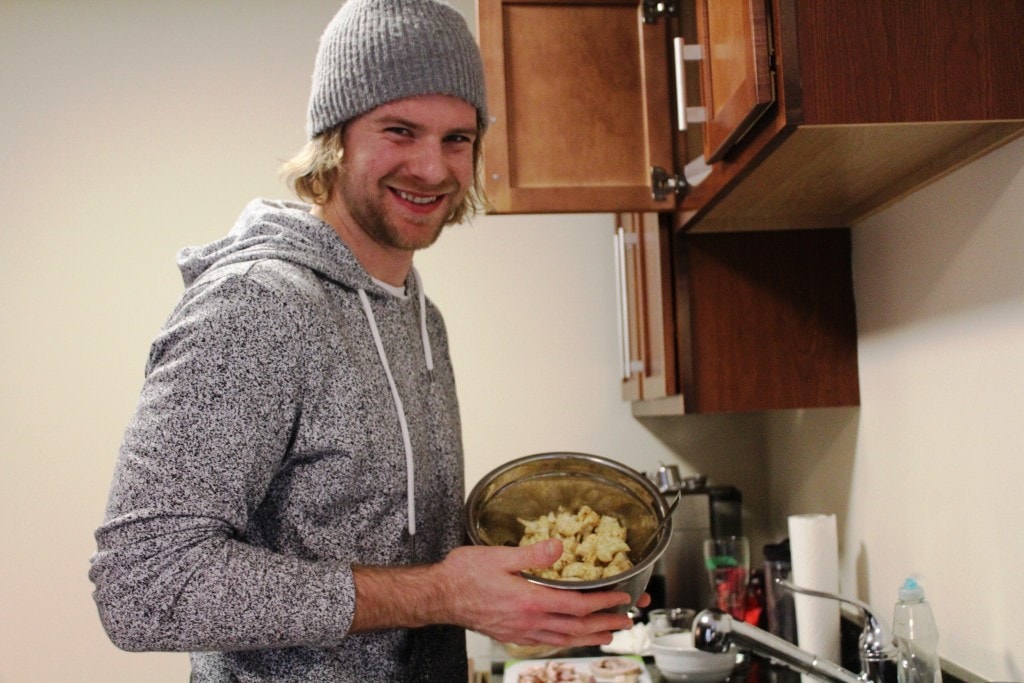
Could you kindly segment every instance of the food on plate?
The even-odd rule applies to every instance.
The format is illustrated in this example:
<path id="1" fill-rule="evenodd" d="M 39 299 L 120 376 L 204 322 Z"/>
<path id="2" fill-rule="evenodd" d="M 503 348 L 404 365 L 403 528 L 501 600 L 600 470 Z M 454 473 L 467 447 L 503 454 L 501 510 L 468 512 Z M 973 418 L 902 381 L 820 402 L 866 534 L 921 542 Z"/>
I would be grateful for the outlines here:
<path id="1" fill-rule="evenodd" d="M 585 504 L 574 513 L 562 508 L 533 520 L 518 519 L 524 525 L 524 533 L 518 545 L 523 546 L 551 538 L 562 540 L 563 554 L 551 568 L 533 570 L 528 573 L 542 578 L 586 581 L 610 577 L 625 571 L 634 566 L 628 555 L 630 548 L 626 541 L 626 530 L 614 516 L 600 515 Z"/>
<path id="2" fill-rule="evenodd" d="M 640 660 L 614 656 L 612 657 L 576 659 L 554 659 L 526 661 L 517 662 L 507 669 L 505 680 L 511 683 L 640 683 L 644 681 L 650 683 L 650 678 L 646 673 Z"/>
<path id="3" fill-rule="evenodd" d="M 529 666 L 520 673 L 516 683 L 594 683 L 594 677 L 586 672 L 581 671 L 571 664 L 563 661 L 553 660 Z"/>
<path id="4" fill-rule="evenodd" d="M 617 657 L 608 657 L 591 662 L 591 670 L 597 681 L 615 683 L 637 683 L 641 672 L 641 665 L 638 661 Z"/>

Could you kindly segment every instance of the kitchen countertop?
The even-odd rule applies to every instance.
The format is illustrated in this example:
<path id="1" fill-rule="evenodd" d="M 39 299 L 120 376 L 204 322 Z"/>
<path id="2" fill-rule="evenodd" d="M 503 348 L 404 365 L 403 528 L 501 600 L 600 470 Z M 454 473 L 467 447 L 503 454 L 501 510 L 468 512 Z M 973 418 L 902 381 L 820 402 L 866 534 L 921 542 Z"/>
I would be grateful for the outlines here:
<path id="1" fill-rule="evenodd" d="M 726 683 L 801 683 L 801 675 L 786 667 L 772 664 L 760 656 L 753 655 L 746 661 L 740 662 Z M 516 661 L 502 645 L 492 641 L 490 651 L 483 657 L 476 657 L 474 662 L 478 675 L 472 679 L 473 683 L 516 683 L 512 681 L 504 681 L 502 676 L 506 662 Z M 842 665 L 850 671 L 859 671 L 860 665 L 857 656 L 857 644 L 861 630 L 860 626 L 844 619 L 842 623 L 841 636 L 843 655 Z M 943 661 L 942 683 L 987 683 L 984 679 L 960 670 L 946 670 L 948 662 Z M 580 648 L 556 653 L 555 658 L 610 656 L 597 648 Z M 668 683 L 659 673 L 652 657 L 643 658 L 652 683 Z M 895 668 L 892 669 L 892 683 L 895 683 Z"/>
<path id="2" fill-rule="evenodd" d="M 730 683 L 800 683 L 800 675 L 787 668 L 772 665 L 760 657 L 745 657 L 725 682 Z M 495 643 L 488 657 L 476 657 L 474 663 L 478 673 L 474 683 L 516 683 L 513 681 L 505 681 L 503 675 L 507 663 L 515 661 L 500 644 Z M 597 648 L 580 648 L 559 653 L 549 659 L 563 660 L 582 657 L 591 657 L 614 656 L 602 652 Z M 653 683 L 669 683 L 660 675 L 652 657 L 643 657 L 646 669 Z"/>
<path id="3" fill-rule="evenodd" d="M 770 666 L 763 662 L 756 662 L 752 664 L 740 664 L 728 678 L 724 679 L 724 683 L 799 683 L 801 678 L 799 674 L 788 669 Z M 668 683 L 667 679 L 662 677 L 652 659 L 645 657 L 645 664 L 652 683 Z M 490 683 L 516 683 L 512 681 L 505 681 L 503 676 L 504 664 L 492 667 L 489 679 L 479 678 L 480 682 L 490 680 Z"/>
<path id="4" fill-rule="evenodd" d="M 775 665 L 756 654 L 739 663 L 726 683 L 800 683 L 801 675 L 786 667 Z M 474 666 L 479 673 L 472 679 L 473 683 L 516 683 L 512 681 L 504 681 L 502 676 L 506 663 L 517 660 L 501 644 L 491 641 L 490 650 L 482 657 L 475 657 Z M 841 645 L 843 656 L 840 664 L 852 672 L 860 671 L 860 664 L 857 654 L 858 642 L 862 627 L 845 618 L 841 621 Z M 984 679 L 958 669 L 947 670 L 948 662 L 943 661 L 942 683 L 986 683 Z M 590 657 L 611 656 L 596 648 L 578 648 L 557 653 L 554 658 Z M 659 673 L 652 657 L 643 658 L 652 683 L 669 683 Z M 892 670 L 892 683 L 895 683 L 895 666 Z"/>

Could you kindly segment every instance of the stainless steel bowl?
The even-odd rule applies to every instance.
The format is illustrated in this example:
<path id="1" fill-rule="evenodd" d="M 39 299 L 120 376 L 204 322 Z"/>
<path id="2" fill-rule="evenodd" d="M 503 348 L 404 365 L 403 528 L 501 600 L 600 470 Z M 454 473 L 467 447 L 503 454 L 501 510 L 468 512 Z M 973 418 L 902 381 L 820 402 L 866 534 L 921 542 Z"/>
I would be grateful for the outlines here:
<path id="1" fill-rule="evenodd" d="M 631 556 L 632 568 L 615 576 L 591 581 L 554 580 L 523 574 L 530 582 L 555 588 L 583 591 L 620 590 L 631 594 L 632 603 L 617 610 L 624 613 L 639 599 L 646 587 L 657 561 L 664 553 L 671 537 L 672 521 L 668 504 L 655 485 L 640 473 L 618 462 L 601 456 L 578 453 L 554 452 L 525 456 L 500 466 L 481 479 L 470 492 L 465 507 L 465 523 L 470 540 L 476 545 L 517 546 L 525 529 L 518 519 L 535 519 L 563 507 L 573 512 L 585 504 L 599 513 L 616 517 L 627 532 L 627 542 L 632 549 L 650 548 L 643 557 Z M 657 543 L 647 544 L 652 535 L 659 534 L 659 522 L 666 520 Z"/>

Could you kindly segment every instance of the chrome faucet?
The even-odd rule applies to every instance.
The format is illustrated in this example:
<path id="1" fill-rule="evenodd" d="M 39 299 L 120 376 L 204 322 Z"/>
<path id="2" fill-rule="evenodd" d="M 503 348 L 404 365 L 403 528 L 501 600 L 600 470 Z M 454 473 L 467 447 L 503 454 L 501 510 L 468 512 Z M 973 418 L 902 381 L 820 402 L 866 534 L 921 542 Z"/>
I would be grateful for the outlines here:
<path id="1" fill-rule="evenodd" d="M 694 643 L 698 649 L 717 652 L 727 650 L 731 643 L 778 661 L 796 671 L 843 683 L 884 683 L 886 668 L 895 666 L 895 649 L 891 637 L 885 637 L 881 623 L 866 603 L 832 594 L 799 587 L 783 579 L 776 579 L 776 583 L 795 593 L 840 601 L 857 607 L 863 614 L 864 628 L 859 638 L 858 647 L 862 673 L 855 674 L 837 664 L 821 658 L 781 638 L 712 608 L 701 612 L 694 621 L 693 628 Z"/>

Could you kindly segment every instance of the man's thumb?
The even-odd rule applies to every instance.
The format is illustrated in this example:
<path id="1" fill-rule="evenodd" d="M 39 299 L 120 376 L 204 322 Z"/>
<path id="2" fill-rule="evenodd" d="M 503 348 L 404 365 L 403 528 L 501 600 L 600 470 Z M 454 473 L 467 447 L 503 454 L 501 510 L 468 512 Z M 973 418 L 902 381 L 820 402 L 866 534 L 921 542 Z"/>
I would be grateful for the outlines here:
<path id="1" fill-rule="evenodd" d="M 554 564 L 561 556 L 563 552 L 563 546 L 561 541 L 557 539 L 548 539 L 528 545 L 524 548 L 527 552 L 527 559 L 528 565 L 525 569 L 536 569 L 547 568 Z"/>

